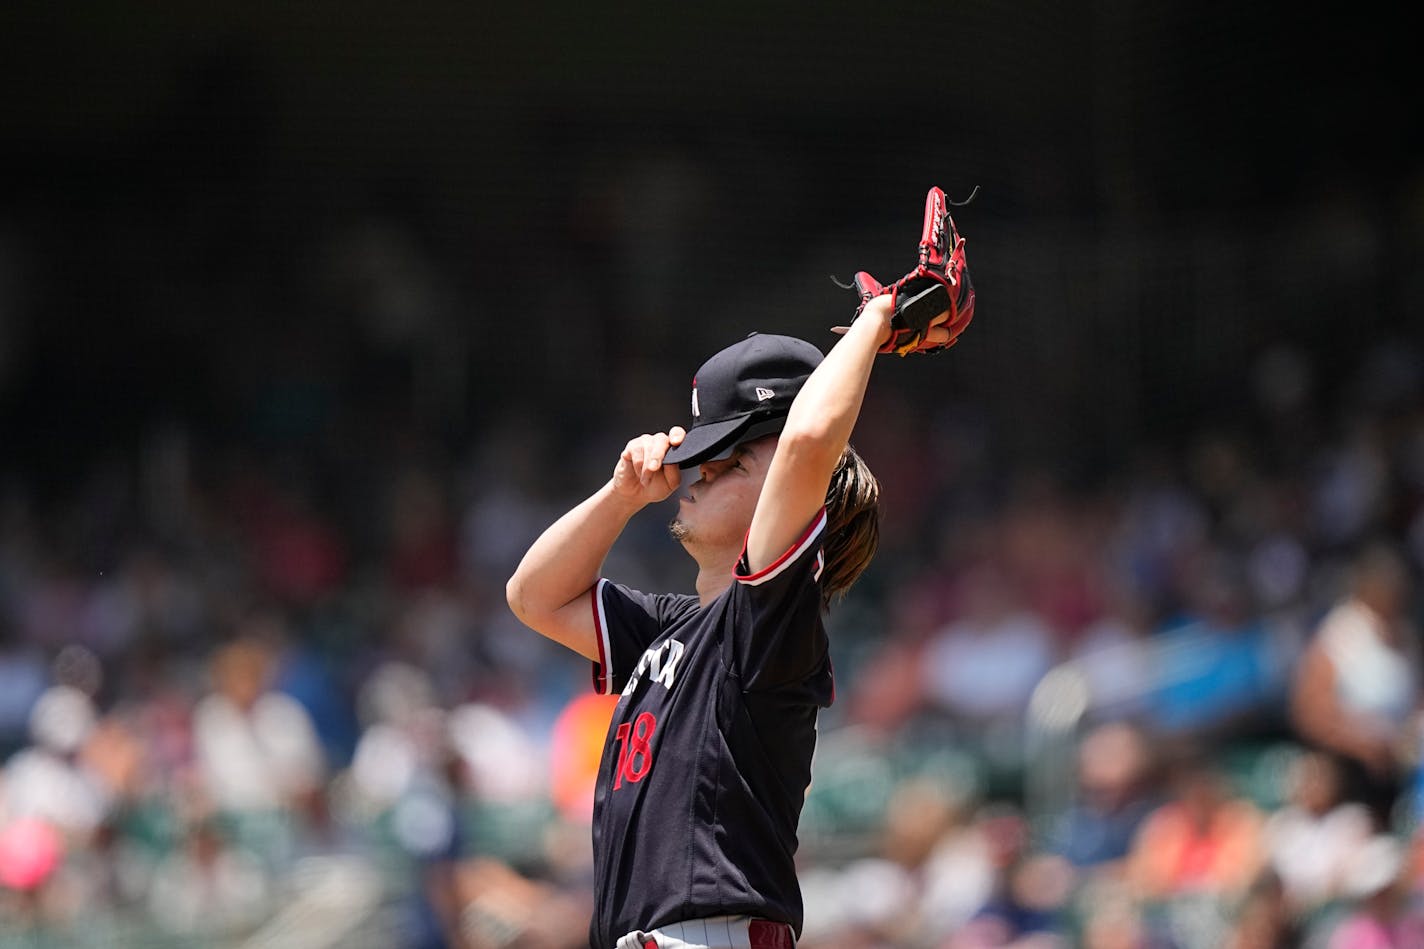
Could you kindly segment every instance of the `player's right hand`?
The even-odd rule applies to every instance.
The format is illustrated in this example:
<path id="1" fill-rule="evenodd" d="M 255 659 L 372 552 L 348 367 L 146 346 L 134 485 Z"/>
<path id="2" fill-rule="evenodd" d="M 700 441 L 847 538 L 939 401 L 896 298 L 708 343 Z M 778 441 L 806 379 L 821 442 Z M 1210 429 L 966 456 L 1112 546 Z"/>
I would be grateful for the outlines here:
<path id="1" fill-rule="evenodd" d="M 663 458 L 670 447 L 680 444 L 687 433 L 681 426 L 674 426 L 667 433 L 645 434 L 631 440 L 626 445 L 615 467 L 612 482 L 613 491 L 620 496 L 647 504 L 662 501 L 672 494 L 680 485 L 681 471 L 676 465 L 663 466 Z"/>

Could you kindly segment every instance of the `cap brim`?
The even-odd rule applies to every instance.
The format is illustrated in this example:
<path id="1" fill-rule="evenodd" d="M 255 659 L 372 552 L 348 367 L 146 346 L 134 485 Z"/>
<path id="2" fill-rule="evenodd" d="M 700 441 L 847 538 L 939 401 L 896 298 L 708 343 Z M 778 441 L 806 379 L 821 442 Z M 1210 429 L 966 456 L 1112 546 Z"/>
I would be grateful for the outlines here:
<path id="1" fill-rule="evenodd" d="M 663 459 L 665 464 L 674 464 L 683 469 L 712 460 L 719 460 L 730 455 L 740 436 L 750 427 L 752 420 L 749 416 L 696 426 L 689 430 L 681 443 L 669 449 Z"/>
<path id="2" fill-rule="evenodd" d="M 781 432 L 786 421 L 785 414 L 768 418 L 751 416 L 711 423 L 695 427 L 689 431 L 680 445 L 670 448 L 664 457 L 664 464 L 675 464 L 684 469 L 709 461 L 722 460 L 730 456 L 736 447 L 743 442 Z"/>

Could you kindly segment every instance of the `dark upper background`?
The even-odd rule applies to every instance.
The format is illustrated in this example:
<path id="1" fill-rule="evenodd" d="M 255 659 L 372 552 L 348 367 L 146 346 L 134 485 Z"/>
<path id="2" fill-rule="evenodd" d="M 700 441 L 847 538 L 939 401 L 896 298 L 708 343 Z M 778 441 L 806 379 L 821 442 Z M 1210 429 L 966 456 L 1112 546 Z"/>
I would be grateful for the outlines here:
<path id="1" fill-rule="evenodd" d="M 601 470 L 626 435 L 684 418 L 688 377 L 702 357 L 751 329 L 800 333 L 826 346 L 850 302 L 827 278 L 863 268 L 891 278 L 910 266 L 926 188 L 979 197 L 958 213 L 979 295 L 978 320 L 957 353 L 889 368 L 877 399 L 916 398 L 920 426 L 974 406 L 1008 457 L 1089 476 L 1109 471 L 1140 445 L 1188 435 L 1203 417 L 1227 425 L 1274 351 L 1288 349 L 1309 372 L 1317 411 L 1331 411 L 1371 348 L 1419 340 L 1417 256 L 1424 245 L 1424 111 L 1403 28 L 1361 14 L 1332 22 L 1241 3 L 980 3 L 957 4 L 562 4 L 56 4 L 0 16 L 0 471 L 58 494 L 96 459 L 177 429 L 203 447 L 293 451 L 340 442 L 327 473 L 338 478 L 391 449 L 461 454 L 538 427 L 559 490 L 589 483 L 579 461 Z"/>

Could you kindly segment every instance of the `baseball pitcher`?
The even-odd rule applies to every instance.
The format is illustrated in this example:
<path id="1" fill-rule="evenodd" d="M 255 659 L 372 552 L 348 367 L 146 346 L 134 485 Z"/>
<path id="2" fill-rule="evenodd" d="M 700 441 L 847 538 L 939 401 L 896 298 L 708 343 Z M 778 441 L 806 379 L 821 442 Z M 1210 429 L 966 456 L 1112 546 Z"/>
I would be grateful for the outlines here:
<path id="1" fill-rule="evenodd" d="M 597 780 L 593 827 L 596 902 L 589 939 L 594 949 L 792 949 L 802 929 L 803 907 L 794 865 L 800 811 L 809 782 L 818 710 L 831 704 L 835 690 L 824 611 L 856 581 L 876 551 L 879 484 L 849 443 L 876 355 L 933 352 L 953 345 L 973 317 L 974 300 L 963 249 L 939 188 L 928 193 L 917 267 L 890 286 L 856 273 L 859 309 L 828 354 L 796 337 L 754 333 L 706 359 L 693 378 L 690 425 L 633 438 L 622 451 L 609 480 L 540 535 L 507 583 L 508 604 L 523 623 L 591 660 L 595 689 L 619 695 Z M 678 492 L 671 533 L 697 564 L 696 594 L 642 593 L 600 576 L 605 558 L 631 517 Z"/>

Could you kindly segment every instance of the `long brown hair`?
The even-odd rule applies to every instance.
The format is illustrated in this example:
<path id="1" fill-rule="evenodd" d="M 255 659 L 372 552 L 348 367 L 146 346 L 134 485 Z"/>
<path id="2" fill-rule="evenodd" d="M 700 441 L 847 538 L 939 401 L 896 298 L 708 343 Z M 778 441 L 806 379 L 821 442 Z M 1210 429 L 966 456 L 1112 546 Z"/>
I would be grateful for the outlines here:
<path id="1" fill-rule="evenodd" d="M 880 526 L 880 487 L 877 479 L 853 447 L 847 444 L 831 477 L 826 496 L 827 523 L 823 551 L 825 563 L 821 585 L 825 607 L 843 597 L 868 566 L 878 547 Z"/>

